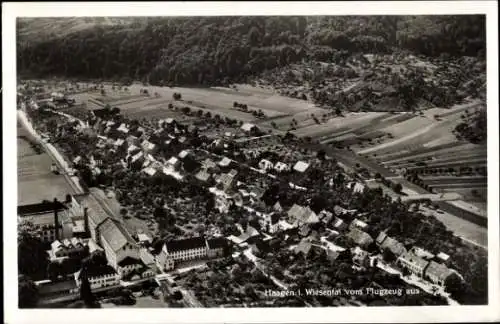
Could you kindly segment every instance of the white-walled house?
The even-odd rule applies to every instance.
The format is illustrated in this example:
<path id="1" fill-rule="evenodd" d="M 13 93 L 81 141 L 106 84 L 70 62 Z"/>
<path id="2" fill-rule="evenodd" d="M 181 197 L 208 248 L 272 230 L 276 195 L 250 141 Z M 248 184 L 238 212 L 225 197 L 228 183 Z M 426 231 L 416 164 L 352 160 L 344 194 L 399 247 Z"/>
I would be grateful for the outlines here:
<path id="1" fill-rule="evenodd" d="M 114 286 L 118 285 L 120 281 L 120 277 L 118 273 L 112 267 L 108 265 L 102 266 L 95 266 L 91 268 L 85 270 L 86 275 L 90 285 L 91 290 L 105 287 Z M 82 270 L 75 273 L 74 276 L 77 287 L 81 287 L 81 280 Z"/>
<path id="2" fill-rule="evenodd" d="M 270 161 L 265 159 L 262 159 L 259 163 L 259 169 L 267 171 L 273 169 L 274 164 Z"/>

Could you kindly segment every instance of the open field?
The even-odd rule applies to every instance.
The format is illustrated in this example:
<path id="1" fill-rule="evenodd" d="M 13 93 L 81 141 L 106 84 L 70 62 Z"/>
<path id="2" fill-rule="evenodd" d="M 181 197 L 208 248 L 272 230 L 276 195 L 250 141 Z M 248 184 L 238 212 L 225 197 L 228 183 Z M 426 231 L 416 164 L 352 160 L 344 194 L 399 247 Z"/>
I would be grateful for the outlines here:
<path id="1" fill-rule="evenodd" d="M 413 146 L 419 146 L 424 145 L 435 146 L 441 144 L 450 144 L 459 142 L 450 135 L 456 126 L 462 121 L 461 112 L 477 108 L 482 105 L 477 100 L 469 103 L 455 106 L 449 109 L 434 108 L 424 111 L 422 116 L 419 116 L 382 129 L 381 131 L 393 134 L 393 139 L 373 147 L 357 151 L 361 154 L 371 154 L 376 153 L 379 155 L 403 150 Z M 435 116 L 442 116 L 436 120 Z"/>
<path id="2" fill-rule="evenodd" d="M 488 245 L 488 241 L 487 236 L 488 232 L 486 228 L 475 224 L 468 221 L 464 219 L 459 218 L 447 212 L 437 212 L 422 206 L 421 205 L 421 210 L 426 214 L 432 214 L 446 226 L 449 230 L 453 231 L 455 235 L 459 236 L 463 239 L 476 245 L 487 247 Z"/>
<path id="3" fill-rule="evenodd" d="M 325 139 L 324 136 L 333 136 L 332 134 L 340 135 L 344 132 L 353 130 L 357 128 L 382 118 L 386 115 L 383 113 L 374 112 L 370 113 L 348 113 L 343 117 L 335 117 L 328 120 L 327 122 L 319 124 L 313 124 L 305 127 L 301 127 L 301 121 L 297 121 L 299 125 L 296 131 L 292 132 L 297 136 L 308 136 L 315 138 Z M 322 116 L 319 114 L 318 118 Z"/>
<path id="4" fill-rule="evenodd" d="M 50 169 L 53 162 L 49 155 L 46 153 L 37 154 L 31 146 L 30 142 L 30 134 L 19 125 L 17 126 L 18 135 L 17 141 L 18 153 L 18 205 L 23 205 L 41 202 L 43 199 L 52 200 L 56 197 L 60 200 L 64 199 L 66 194 L 70 194 L 74 193 L 73 189 L 68 183 L 63 175 L 55 175 Z"/>
<path id="5" fill-rule="evenodd" d="M 87 102 L 90 109 L 94 109 L 109 104 L 120 108 L 125 115 L 147 117 L 153 115 L 159 118 L 164 118 L 162 112 L 164 112 L 170 103 L 182 107 L 188 107 L 192 110 L 201 110 L 205 113 L 209 112 L 213 115 L 218 114 L 222 117 L 226 117 L 248 122 L 260 122 L 265 120 L 260 120 L 251 114 L 233 108 L 233 102 L 247 104 L 249 110 L 262 111 L 270 120 L 291 114 L 306 112 L 309 114 L 322 109 L 316 108 L 306 101 L 284 97 L 262 89 L 256 88 L 252 92 L 252 87 L 240 85 L 243 91 L 227 88 L 194 88 L 160 87 L 152 86 L 144 87 L 139 84 L 134 84 L 128 87 L 128 92 L 116 90 L 112 90 L 111 85 L 104 85 L 106 96 L 101 96 L 100 92 L 77 93 L 74 97 L 78 102 Z M 140 94 L 140 89 L 147 88 L 151 96 L 147 97 Z M 176 101 L 172 98 L 174 93 L 182 94 L 182 100 Z M 159 97 L 152 96 L 157 93 Z"/>

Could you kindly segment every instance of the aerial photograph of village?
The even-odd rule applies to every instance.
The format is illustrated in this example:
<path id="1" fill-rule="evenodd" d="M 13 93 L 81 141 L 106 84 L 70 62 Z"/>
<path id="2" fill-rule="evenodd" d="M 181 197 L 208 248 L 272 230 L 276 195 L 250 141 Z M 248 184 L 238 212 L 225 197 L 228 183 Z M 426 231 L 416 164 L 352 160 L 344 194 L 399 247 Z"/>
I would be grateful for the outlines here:
<path id="1" fill-rule="evenodd" d="M 488 305 L 486 45 L 486 15 L 354 16 L 45 17 L 16 18 L 17 97 L 17 206 L 18 308 L 167 308 Z"/>

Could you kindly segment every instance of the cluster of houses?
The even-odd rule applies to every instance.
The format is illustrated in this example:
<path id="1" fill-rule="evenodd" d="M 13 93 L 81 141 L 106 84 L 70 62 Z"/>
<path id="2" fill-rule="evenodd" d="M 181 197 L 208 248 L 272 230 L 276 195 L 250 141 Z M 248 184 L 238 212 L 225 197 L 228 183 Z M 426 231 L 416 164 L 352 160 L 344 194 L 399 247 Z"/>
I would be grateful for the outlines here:
<path id="1" fill-rule="evenodd" d="M 277 216 L 283 210 L 278 202 L 274 207 L 275 212 L 270 215 L 275 217 L 269 217 L 271 233 L 283 230 L 298 229 L 298 235 L 302 238 L 299 244 L 294 247 L 294 251 L 307 255 L 311 248 L 317 247 L 326 250 L 329 259 L 336 259 L 345 252 L 345 248 L 334 244 L 325 237 L 319 238 L 312 225 L 320 222 L 325 224 L 332 238 L 343 234 L 355 247 L 351 249 L 352 261 L 354 265 L 363 268 L 372 267 L 377 264 L 378 257 L 369 252 L 375 246 L 382 252 L 388 250 L 395 256 L 394 264 L 412 274 L 433 284 L 444 286 L 447 279 L 451 276 L 456 276 L 462 280 L 461 275 L 446 265 L 450 257 L 441 252 L 436 255 L 413 245 L 408 251 L 404 244 L 389 236 L 384 230 L 374 239 L 367 231 L 370 225 L 358 218 L 353 218 L 349 224 L 342 219 L 342 215 L 355 214 L 356 210 L 348 210 L 336 205 L 333 213 L 324 210 L 317 214 L 309 207 L 295 204 L 286 212 L 286 219 Z"/>

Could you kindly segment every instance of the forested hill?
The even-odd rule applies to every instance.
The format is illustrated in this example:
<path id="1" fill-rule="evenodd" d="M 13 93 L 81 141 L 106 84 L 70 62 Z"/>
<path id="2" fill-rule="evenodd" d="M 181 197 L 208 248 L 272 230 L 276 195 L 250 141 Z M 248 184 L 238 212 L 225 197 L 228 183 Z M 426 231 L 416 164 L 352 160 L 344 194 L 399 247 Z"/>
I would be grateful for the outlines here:
<path id="1" fill-rule="evenodd" d="M 210 85 L 228 82 L 244 82 L 248 76 L 305 59 L 328 61 L 340 50 L 344 53 L 389 53 L 405 50 L 429 56 L 450 55 L 484 56 L 485 46 L 485 16 L 350 16 L 302 17 L 201 17 L 151 18 L 142 20 L 135 18 L 112 19 L 104 18 L 51 18 L 51 20 L 19 19 L 17 44 L 18 54 L 18 70 L 20 74 L 35 77 L 56 76 L 111 79 L 118 80 L 128 78 L 147 80 L 153 84 L 199 84 Z"/>

